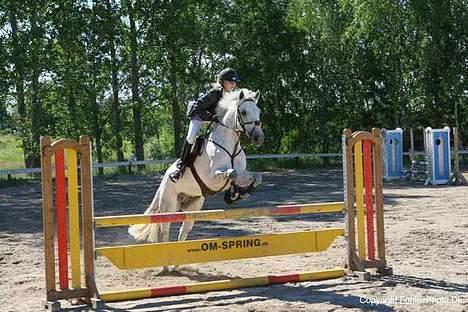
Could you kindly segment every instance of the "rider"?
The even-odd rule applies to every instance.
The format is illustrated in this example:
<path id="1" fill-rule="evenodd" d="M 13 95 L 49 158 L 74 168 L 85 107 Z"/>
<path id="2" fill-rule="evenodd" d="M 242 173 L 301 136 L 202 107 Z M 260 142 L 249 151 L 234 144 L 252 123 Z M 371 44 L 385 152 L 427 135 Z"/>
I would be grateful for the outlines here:
<path id="1" fill-rule="evenodd" d="M 173 182 L 177 182 L 182 176 L 187 165 L 192 146 L 195 142 L 198 132 L 201 127 L 203 121 L 211 121 L 214 119 L 216 106 L 224 93 L 229 93 L 235 89 L 236 85 L 240 80 L 239 76 L 235 70 L 231 68 L 226 68 L 218 73 L 216 84 L 215 82 L 209 92 L 202 96 L 194 103 L 189 112 L 188 115 L 190 122 L 188 133 L 182 151 L 180 159 L 177 164 L 176 170 L 169 175 L 169 176 Z"/>

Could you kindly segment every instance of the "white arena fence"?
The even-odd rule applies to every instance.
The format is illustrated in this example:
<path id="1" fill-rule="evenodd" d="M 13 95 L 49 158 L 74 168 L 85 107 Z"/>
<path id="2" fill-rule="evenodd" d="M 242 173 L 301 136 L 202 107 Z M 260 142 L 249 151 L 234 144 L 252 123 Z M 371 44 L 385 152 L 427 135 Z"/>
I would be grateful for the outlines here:
<path id="1" fill-rule="evenodd" d="M 267 154 L 251 155 L 247 156 L 247 159 L 296 159 L 297 162 L 301 158 L 314 158 L 318 159 L 323 158 L 342 158 L 342 153 L 293 153 L 291 154 Z M 177 158 L 171 158 L 169 159 L 155 160 L 133 161 L 112 162 L 106 163 L 94 163 L 92 168 L 112 168 L 123 167 L 127 168 L 130 173 L 132 172 L 132 168 L 141 165 L 169 164 L 175 161 Z M 40 174 L 41 172 L 41 168 L 27 168 L 25 169 L 8 169 L 0 170 L 0 180 L 10 179 L 14 176 Z M 468 150 L 459 151 L 459 155 L 468 155 Z M 424 155 L 424 152 L 415 152 L 414 155 Z M 410 156 L 410 152 L 403 152 L 404 156 Z"/>

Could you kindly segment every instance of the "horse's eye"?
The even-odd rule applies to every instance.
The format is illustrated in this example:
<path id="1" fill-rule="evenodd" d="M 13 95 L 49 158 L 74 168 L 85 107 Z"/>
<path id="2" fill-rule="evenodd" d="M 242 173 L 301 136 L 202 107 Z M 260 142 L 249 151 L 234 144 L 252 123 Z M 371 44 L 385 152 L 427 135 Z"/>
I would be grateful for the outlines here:
<path id="1" fill-rule="evenodd" d="M 242 111 L 242 115 L 245 116 L 247 115 L 247 112 L 246 111 Z"/>

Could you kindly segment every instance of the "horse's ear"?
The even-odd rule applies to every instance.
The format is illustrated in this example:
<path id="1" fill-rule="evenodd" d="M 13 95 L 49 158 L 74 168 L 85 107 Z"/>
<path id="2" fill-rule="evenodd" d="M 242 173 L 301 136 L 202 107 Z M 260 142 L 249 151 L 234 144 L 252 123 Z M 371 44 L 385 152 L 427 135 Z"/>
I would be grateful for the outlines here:
<path id="1" fill-rule="evenodd" d="M 255 100 L 258 101 L 260 97 L 261 93 L 260 94 L 260 90 L 257 90 L 254 95 Z"/>
<path id="2" fill-rule="evenodd" d="M 244 93 L 242 89 L 239 94 L 239 100 L 242 100 L 244 97 Z"/>

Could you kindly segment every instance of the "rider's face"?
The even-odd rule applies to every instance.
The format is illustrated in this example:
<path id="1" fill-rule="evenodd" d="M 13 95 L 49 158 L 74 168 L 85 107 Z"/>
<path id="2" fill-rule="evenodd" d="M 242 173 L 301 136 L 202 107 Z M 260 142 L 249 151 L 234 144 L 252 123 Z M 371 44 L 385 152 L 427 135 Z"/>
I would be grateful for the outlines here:
<path id="1" fill-rule="evenodd" d="M 231 92 L 236 86 L 236 82 L 230 81 L 223 81 L 223 85 L 224 89 L 228 92 Z"/>

